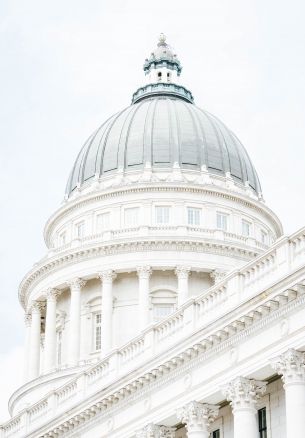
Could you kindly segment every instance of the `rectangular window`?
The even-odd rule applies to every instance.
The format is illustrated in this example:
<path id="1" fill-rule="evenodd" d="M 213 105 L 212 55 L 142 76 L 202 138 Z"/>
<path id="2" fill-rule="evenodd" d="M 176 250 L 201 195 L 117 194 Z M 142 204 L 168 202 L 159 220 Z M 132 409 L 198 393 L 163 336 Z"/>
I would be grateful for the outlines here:
<path id="1" fill-rule="evenodd" d="M 201 209 L 199 208 L 188 207 L 187 210 L 188 221 L 188 225 L 190 225 L 199 226 L 201 222 Z"/>
<path id="2" fill-rule="evenodd" d="M 97 351 L 101 349 L 101 314 L 99 313 L 97 314 L 95 314 L 95 325 L 94 330 L 95 340 L 94 344 L 95 346 L 95 350 Z"/>
<path id="3" fill-rule="evenodd" d="M 242 220 L 242 235 L 247 237 L 248 236 L 250 235 L 251 225 L 248 221 L 244 220 Z"/>
<path id="4" fill-rule="evenodd" d="M 66 244 L 66 232 L 64 231 L 65 232 L 61 232 L 59 235 L 59 245 L 62 246 Z"/>
<path id="5" fill-rule="evenodd" d="M 166 206 L 156 206 L 155 209 L 155 220 L 156 224 L 167 224 L 169 223 L 170 215 L 170 207 Z"/>
<path id="6" fill-rule="evenodd" d="M 267 233 L 263 230 L 261 230 L 261 232 L 260 239 L 263 244 L 267 244 L 267 237 L 268 237 Z"/>
<path id="7" fill-rule="evenodd" d="M 212 433 L 212 438 L 220 438 L 220 429 L 218 429 L 214 431 Z"/>
<path id="8" fill-rule="evenodd" d="M 85 223 L 84 222 L 80 222 L 75 226 L 76 228 L 76 236 L 77 238 L 81 238 L 84 237 L 85 225 Z"/>
<path id="9" fill-rule="evenodd" d="M 124 211 L 124 224 L 129 227 L 132 226 L 136 226 L 138 225 L 139 213 L 139 208 L 137 207 L 133 208 L 126 208 Z"/>
<path id="10" fill-rule="evenodd" d="M 228 225 L 228 215 L 224 213 L 217 212 L 217 228 L 218 228 L 224 231 L 227 231 Z"/>
<path id="11" fill-rule="evenodd" d="M 97 217 L 97 230 L 98 232 L 102 232 L 109 229 L 110 227 L 110 213 L 108 212 L 100 214 Z"/>
<path id="12" fill-rule="evenodd" d="M 153 306 L 153 313 L 154 321 L 159 321 L 171 314 L 174 310 L 174 305 L 172 304 L 157 304 Z"/>
<path id="13" fill-rule="evenodd" d="M 265 407 L 263 408 L 258 410 L 258 414 L 259 430 L 259 437 L 262 438 L 267 438 L 267 428 L 266 413 L 266 409 Z"/>

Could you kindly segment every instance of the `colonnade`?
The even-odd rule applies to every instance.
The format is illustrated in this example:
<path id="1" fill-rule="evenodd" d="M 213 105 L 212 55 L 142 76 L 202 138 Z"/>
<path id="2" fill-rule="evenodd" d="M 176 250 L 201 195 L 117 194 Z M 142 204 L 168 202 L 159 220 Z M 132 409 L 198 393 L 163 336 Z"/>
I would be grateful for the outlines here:
<path id="1" fill-rule="evenodd" d="M 305 428 L 305 353 L 290 349 L 270 362 L 272 366 L 281 376 L 284 383 L 286 410 L 286 438 L 303 437 Z M 231 404 L 233 416 L 233 438 L 260 438 L 257 415 L 257 402 L 267 389 L 267 382 L 238 376 L 222 388 L 223 394 Z M 185 425 L 188 438 L 209 438 L 214 421 L 219 415 L 219 406 L 196 401 L 192 401 L 179 408 L 176 412 L 177 421 Z M 176 438 L 176 431 L 174 427 L 149 423 L 136 432 L 136 438 Z M 222 434 L 223 438 L 227 437 Z"/>
<path id="2" fill-rule="evenodd" d="M 55 288 L 51 288 L 43 293 L 45 300 L 35 301 L 31 303 L 30 309 L 25 318 L 26 326 L 26 337 L 25 380 L 31 380 L 39 376 L 40 371 L 47 373 L 56 370 L 56 346 L 57 300 L 61 291 Z M 83 278 L 75 278 L 68 282 L 70 293 L 69 326 L 68 359 L 68 365 L 73 367 L 78 365 L 80 358 L 81 312 L 81 292 L 86 282 Z M 101 313 L 101 321 L 102 351 L 103 355 L 109 353 L 113 346 L 112 322 L 113 312 L 113 283 L 116 278 L 116 272 L 110 269 L 97 273 L 102 285 L 101 296 L 102 300 Z M 144 265 L 136 268 L 138 279 L 139 330 L 144 329 L 150 322 L 150 303 L 149 296 L 152 267 Z M 175 272 L 177 277 L 178 305 L 182 304 L 189 298 L 188 279 L 192 268 L 183 266 L 177 266 Z M 40 354 L 41 334 L 41 317 L 45 309 L 45 316 L 44 362 L 42 367 L 40 364 L 41 360 Z"/>

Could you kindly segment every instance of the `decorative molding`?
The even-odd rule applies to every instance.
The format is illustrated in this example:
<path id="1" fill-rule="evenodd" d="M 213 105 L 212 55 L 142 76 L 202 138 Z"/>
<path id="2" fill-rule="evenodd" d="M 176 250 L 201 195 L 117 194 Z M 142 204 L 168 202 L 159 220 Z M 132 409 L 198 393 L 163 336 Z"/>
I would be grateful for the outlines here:
<path id="1" fill-rule="evenodd" d="M 81 288 L 85 286 L 86 282 L 86 281 L 80 278 L 76 277 L 68 282 L 68 284 L 70 288 L 71 292 L 73 291 L 71 290 L 75 290 L 79 291 Z"/>
<path id="2" fill-rule="evenodd" d="M 305 384 L 305 353 L 303 352 L 292 349 L 288 349 L 285 353 L 276 358 L 271 360 L 271 365 L 278 373 L 282 375 L 282 379 L 285 385 L 294 384 L 298 383 Z"/>
<path id="3" fill-rule="evenodd" d="M 260 396 L 266 392 L 267 383 L 262 381 L 258 381 L 253 379 L 249 379 L 242 377 L 237 377 L 231 382 L 223 388 L 223 392 L 227 399 L 230 403 L 233 409 L 233 413 L 240 409 L 250 409 L 254 410 L 257 402 Z"/>
<path id="4" fill-rule="evenodd" d="M 59 295 L 60 295 L 61 291 L 55 288 L 49 288 L 48 290 L 47 288 L 46 294 L 47 302 L 51 301 L 56 302 Z"/>
<path id="5" fill-rule="evenodd" d="M 41 313 L 45 308 L 45 302 L 41 301 L 32 301 L 30 305 L 31 312 L 32 316 L 34 313 L 40 315 Z"/>
<path id="6" fill-rule="evenodd" d="M 198 401 L 192 401 L 179 409 L 178 409 L 176 413 L 179 420 L 186 425 L 188 433 L 192 432 L 207 431 L 209 426 L 217 417 L 219 413 L 219 406 L 197 402 Z"/>
<path id="7" fill-rule="evenodd" d="M 180 279 L 186 279 L 188 278 L 191 271 L 191 267 L 185 266 L 177 266 L 175 270 L 175 272 L 176 276 Z"/>
<path id="8" fill-rule="evenodd" d="M 213 270 L 210 274 L 211 279 L 215 282 L 213 283 L 216 284 L 223 280 L 227 274 L 227 272 L 216 269 L 217 270 Z"/>
<path id="9" fill-rule="evenodd" d="M 138 266 L 136 269 L 138 277 L 141 279 L 149 279 L 152 273 L 152 270 L 150 266 Z"/>
<path id="10" fill-rule="evenodd" d="M 115 271 L 110 269 L 108 270 L 102 271 L 98 273 L 98 277 L 99 277 L 103 284 L 112 284 L 112 282 L 116 279 L 117 275 Z"/>
<path id="11" fill-rule="evenodd" d="M 25 325 L 26 327 L 30 327 L 31 325 L 32 317 L 31 313 L 25 313 L 24 315 L 24 319 Z"/>
<path id="12" fill-rule="evenodd" d="M 136 438 L 175 438 L 175 431 L 176 429 L 172 427 L 161 426 L 151 423 L 147 425 L 142 429 L 137 431 L 136 434 Z"/>

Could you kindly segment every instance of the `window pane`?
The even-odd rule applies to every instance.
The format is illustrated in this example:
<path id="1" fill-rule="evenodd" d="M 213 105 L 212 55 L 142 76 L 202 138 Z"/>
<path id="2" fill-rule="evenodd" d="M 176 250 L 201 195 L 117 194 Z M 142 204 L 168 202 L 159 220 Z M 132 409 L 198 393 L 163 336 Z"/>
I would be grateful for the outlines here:
<path id="1" fill-rule="evenodd" d="M 98 232 L 101 232 L 109 229 L 110 227 L 110 214 L 108 211 L 107 213 L 103 213 L 98 215 L 97 218 L 97 228 Z"/>
<path id="2" fill-rule="evenodd" d="M 227 230 L 228 215 L 223 213 L 217 213 L 217 228 L 221 229 L 225 231 Z"/>
<path id="3" fill-rule="evenodd" d="M 213 430 L 212 437 L 213 438 L 220 438 L 220 430 L 218 429 L 214 431 Z"/>
<path id="4" fill-rule="evenodd" d="M 242 235 L 245 236 L 249 236 L 250 234 L 250 230 L 251 224 L 248 222 L 244 220 L 242 220 Z"/>
<path id="5" fill-rule="evenodd" d="M 267 233 L 263 230 L 261 230 L 261 237 L 260 235 L 261 239 L 261 242 L 264 244 L 268 243 L 267 242 Z"/>
<path id="6" fill-rule="evenodd" d="M 81 223 L 76 224 L 76 235 L 78 238 L 82 238 L 84 235 L 85 226 L 84 222 L 79 222 Z"/>
<path id="7" fill-rule="evenodd" d="M 126 208 L 124 212 L 124 222 L 125 226 L 134 226 L 138 225 L 139 208 Z"/>
<path id="8" fill-rule="evenodd" d="M 157 224 L 168 224 L 169 222 L 169 214 L 170 208 L 166 206 L 158 206 L 156 207 L 155 208 L 155 220 Z"/>
<path id="9" fill-rule="evenodd" d="M 99 313 L 95 315 L 95 326 L 94 330 L 95 338 L 95 350 L 100 350 L 101 348 L 101 314 Z"/>
<path id="10" fill-rule="evenodd" d="M 201 221 L 201 210 L 202 209 L 189 207 L 187 210 L 188 214 L 188 225 L 195 225 L 199 226 Z"/>

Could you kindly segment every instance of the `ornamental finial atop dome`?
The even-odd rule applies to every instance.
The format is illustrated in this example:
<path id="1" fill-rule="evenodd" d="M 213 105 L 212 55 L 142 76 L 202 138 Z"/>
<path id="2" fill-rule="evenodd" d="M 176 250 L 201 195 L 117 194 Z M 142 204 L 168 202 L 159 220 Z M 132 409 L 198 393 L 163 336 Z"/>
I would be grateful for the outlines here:
<path id="1" fill-rule="evenodd" d="M 164 46 L 168 45 L 166 43 L 166 37 L 164 33 L 161 33 L 159 37 L 159 41 L 158 46 Z"/>

